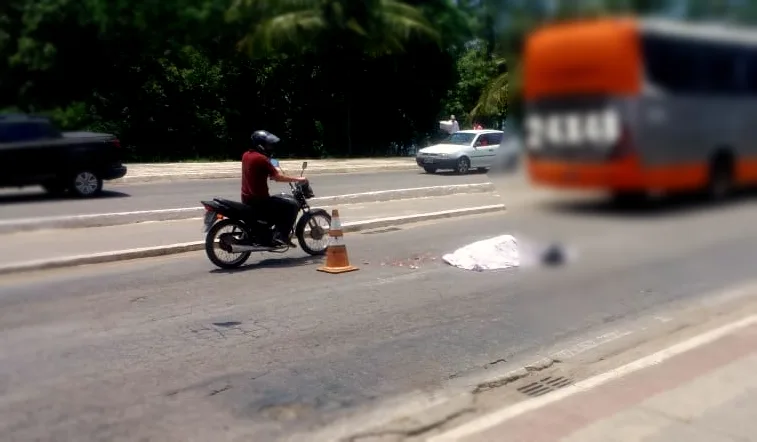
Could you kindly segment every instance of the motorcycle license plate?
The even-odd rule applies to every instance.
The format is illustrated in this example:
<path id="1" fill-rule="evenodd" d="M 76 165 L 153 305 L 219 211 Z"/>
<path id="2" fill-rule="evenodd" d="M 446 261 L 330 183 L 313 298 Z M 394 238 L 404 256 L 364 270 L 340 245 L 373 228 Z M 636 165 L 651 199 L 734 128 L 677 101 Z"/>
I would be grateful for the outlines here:
<path id="1" fill-rule="evenodd" d="M 210 229 L 216 219 L 216 213 L 214 212 L 206 212 L 203 222 L 203 232 L 207 233 Z"/>

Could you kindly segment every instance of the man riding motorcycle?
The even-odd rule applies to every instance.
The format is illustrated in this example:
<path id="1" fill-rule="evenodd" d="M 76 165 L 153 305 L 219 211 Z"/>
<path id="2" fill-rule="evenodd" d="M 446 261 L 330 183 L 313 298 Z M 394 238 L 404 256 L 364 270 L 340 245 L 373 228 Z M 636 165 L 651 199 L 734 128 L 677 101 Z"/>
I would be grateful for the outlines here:
<path id="1" fill-rule="evenodd" d="M 257 130 L 251 135 L 252 146 L 242 155 L 242 179 L 241 196 L 242 202 L 254 208 L 261 218 L 275 225 L 276 230 L 273 240 L 273 246 L 284 246 L 295 247 L 290 238 L 290 233 L 296 220 L 299 208 L 296 202 L 280 196 L 270 196 L 268 186 L 268 179 L 285 183 L 308 183 L 307 179 L 303 177 L 291 177 L 283 174 L 269 162 L 275 146 L 280 141 L 278 137 L 264 130 Z"/>

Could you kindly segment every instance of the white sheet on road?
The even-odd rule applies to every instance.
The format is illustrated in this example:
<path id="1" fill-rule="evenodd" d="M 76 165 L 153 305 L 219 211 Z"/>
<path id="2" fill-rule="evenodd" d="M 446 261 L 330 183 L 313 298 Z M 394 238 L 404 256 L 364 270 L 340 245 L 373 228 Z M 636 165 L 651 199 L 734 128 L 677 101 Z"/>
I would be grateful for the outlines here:
<path id="1" fill-rule="evenodd" d="M 465 246 L 452 253 L 444 255 L 442 259 L 450 265 L 464 269 L 477 271 L 506 269 L 521 266 L 521 258 L 518 247 L 518 243 L 515 237 L 511 235 L 502 235 L 496 237 L 476 242 Z"/>

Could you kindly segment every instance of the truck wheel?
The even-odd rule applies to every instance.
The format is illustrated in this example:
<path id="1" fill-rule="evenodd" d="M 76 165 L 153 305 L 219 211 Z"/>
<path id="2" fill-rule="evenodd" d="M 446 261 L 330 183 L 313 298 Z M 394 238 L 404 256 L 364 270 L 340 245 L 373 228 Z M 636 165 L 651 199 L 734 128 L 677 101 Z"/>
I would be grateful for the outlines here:
<path id="1" fill-rule="evenodd" d="M 103 185 L 103 180 L 93 172 L 89 171 L 82 171 L 75 175 L 71 185 L 71 190 L 76 196 L 86 198 L 96 196 L 101 192 Z"/>

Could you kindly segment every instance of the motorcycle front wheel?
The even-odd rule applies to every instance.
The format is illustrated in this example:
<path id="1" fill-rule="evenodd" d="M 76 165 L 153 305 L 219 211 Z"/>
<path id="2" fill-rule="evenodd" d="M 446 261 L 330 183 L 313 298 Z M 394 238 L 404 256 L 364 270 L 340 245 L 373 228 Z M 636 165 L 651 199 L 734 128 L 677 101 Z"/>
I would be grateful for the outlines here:
<path id="1" fill-rule="evenodd" d="M 224 219 L 214 224 L 208 232 L 206 237 L 205 246 L 206 253 L 210 261 L 219 268 L 226 269 L 232 269 L 237 268 L 246 262 L 252 254 L 249 251 L 236 253 L 223 249 L 230 241 L 244 241 L 247 237 L 246 229 L 240 222 L 228 219 Z M 224 230 L 230 230 L 228 233 Z"/>
<path id="2" fill-rule="evenodd" d="M 329 232 L 331 224 L 331 217 L 324 209 L 315 209 L 307 212 L 298 220 L 295 230 L 295 234 L 298 240 L 300 247 L 308 254 L 314 256 L 325 255 L 329 242 Z"/>

